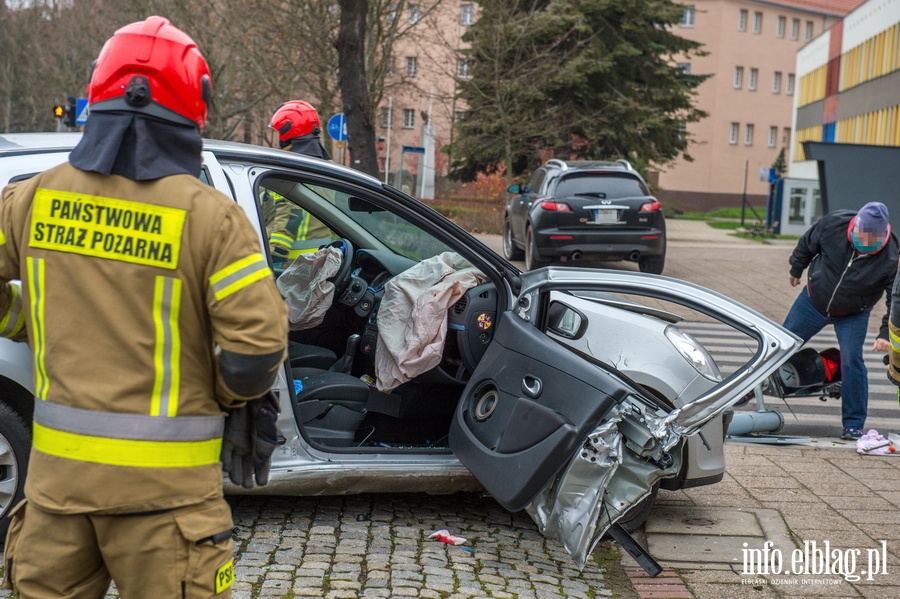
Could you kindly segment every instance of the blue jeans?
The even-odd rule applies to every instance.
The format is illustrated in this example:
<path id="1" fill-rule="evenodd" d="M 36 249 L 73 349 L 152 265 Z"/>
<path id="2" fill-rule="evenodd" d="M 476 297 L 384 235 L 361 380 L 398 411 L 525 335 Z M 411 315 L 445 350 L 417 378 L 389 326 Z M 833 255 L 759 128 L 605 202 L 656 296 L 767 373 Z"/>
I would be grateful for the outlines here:
<path id="1" fill-rule="evenodd" d="M 805 342 L 829 324 L 833 325 L 838 340 L 841 358 L 842 394 L 842 420 L 844 428 L 862 429 L 867 416 L 868 388 L 867 370 L 864 360 L 863 351 L 871 309 L 854 315 L 839 317 L 829 317 L 822 314 L 813 304 L 804 288 L 795 301 L 785 319 L 783 326 L 798 336 Z"/>

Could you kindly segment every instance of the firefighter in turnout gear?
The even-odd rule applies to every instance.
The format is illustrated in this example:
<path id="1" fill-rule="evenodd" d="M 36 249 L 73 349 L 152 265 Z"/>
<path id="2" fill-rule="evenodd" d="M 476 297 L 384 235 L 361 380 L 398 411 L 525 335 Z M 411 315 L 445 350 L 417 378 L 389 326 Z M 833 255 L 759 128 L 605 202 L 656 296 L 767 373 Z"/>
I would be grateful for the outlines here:
<path id="1" fill-rule="evenodd" d="M 121 28 L 104 44 L 87 87 L 91 114 L 82 138 L 65 164 L 4 188 L 0 208 L 0 311 L 7 337 L 28 339 L 34 354 L 35 392 L 33 443 L 23 501 L 15 507 L 4 551 L 5 587 L 14 589 L 20 599 L 103 596 L 113 579 L 121 597 L 230 597 L 233 579 L 231 511 L 223 496 L 223 431 L 228 432 L 225 415 L 254 407 L 255 421 L 273 429 L 277 408 L 264 399 L 285 359 L 287 313 L 251 225 L 239 205 L 200 181 L 202 138 L 210 95 L 209 66 L 189 36 L 156 15 Z M 265 483 L 268 461 L 256 473 L 258 483 Z M 226 457 L 243 459 L 231 444 Z"/>
<path id="2" fill-rule="evenodd" d="M 272 190 L 263 190 L 262 205 L 273 260 L 277 263 L 289 263 L 302 253 L 312 252 L 333 240 L 332 231 L 319 220 Z M 320 142 L 321 125 L 318 113 L 312 105 L 304 101 L 294 100 L 282 104 L 275 109 L 269 126 L 278 133 L 280 147 L 285 150 L 330 161 L 329 155 Z M 328 190 L 323 191 L 313 188 L 327 196 Z"/>

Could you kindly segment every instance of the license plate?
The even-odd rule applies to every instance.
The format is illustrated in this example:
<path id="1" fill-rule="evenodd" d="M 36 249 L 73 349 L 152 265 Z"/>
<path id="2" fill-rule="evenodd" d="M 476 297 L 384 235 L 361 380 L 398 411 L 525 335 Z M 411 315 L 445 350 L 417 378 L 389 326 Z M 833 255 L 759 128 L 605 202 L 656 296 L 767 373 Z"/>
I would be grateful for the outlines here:
<path id="1" fill-rule="evenodd" d="M 593 224 L 615 224 L 619 222 L 618 217 L 618 209 L 593 209 Z"/>

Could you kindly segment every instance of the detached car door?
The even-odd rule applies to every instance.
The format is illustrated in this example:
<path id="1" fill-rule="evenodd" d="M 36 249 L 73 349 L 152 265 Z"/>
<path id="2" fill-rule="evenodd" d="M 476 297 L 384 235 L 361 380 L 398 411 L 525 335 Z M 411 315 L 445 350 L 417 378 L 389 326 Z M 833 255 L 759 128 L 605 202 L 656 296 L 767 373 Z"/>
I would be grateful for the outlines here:
<path id="1" fill-rule="evenodd" d="M 454 453 L 504 508 L 513 511 L 526 510 L 546 537 L 558 540 L 582 568 L 601 535 L 631 507 L 647 495 L 655 482 L 678 473 L 684 439 L 721 414 L 786 360 L 800 344 L 798 339 L 771 320 L 725 296 L 686 282 L 641 273 L 548 267 L 522 274 L 522 284 L 515 310 L 502 315 L 491 343 L 464 390 L 451 426 L 449 443 Z M 545 331 L 576 337 L 589 333 L 593 324 L 590 310 L 567 307 L 565 295 L 550 291 L 609 292 L 642 296 L 679 304 L 740 329 L 758 341 L 757 351 L 747 363 L 701 396 L 679 408 L 665 407 L 661 402 L 613 368 L 584 353 L 551 339 Z"/>

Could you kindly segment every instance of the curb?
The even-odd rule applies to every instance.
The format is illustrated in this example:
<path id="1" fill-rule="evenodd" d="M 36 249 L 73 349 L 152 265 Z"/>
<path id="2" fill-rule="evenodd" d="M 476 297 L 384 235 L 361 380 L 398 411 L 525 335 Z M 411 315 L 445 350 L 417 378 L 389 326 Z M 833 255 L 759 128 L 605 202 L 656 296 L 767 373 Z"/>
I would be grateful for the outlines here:
<path id="1" fill-rule="evenodd" d="M 665 569 L 656 577 L 651 577 L 640 567 L 625 567 L 624 569 L 636 593 L 640 599 L 693 599 L 694 595 L 689 591 L 684 581 L 669 569 Z"/>

